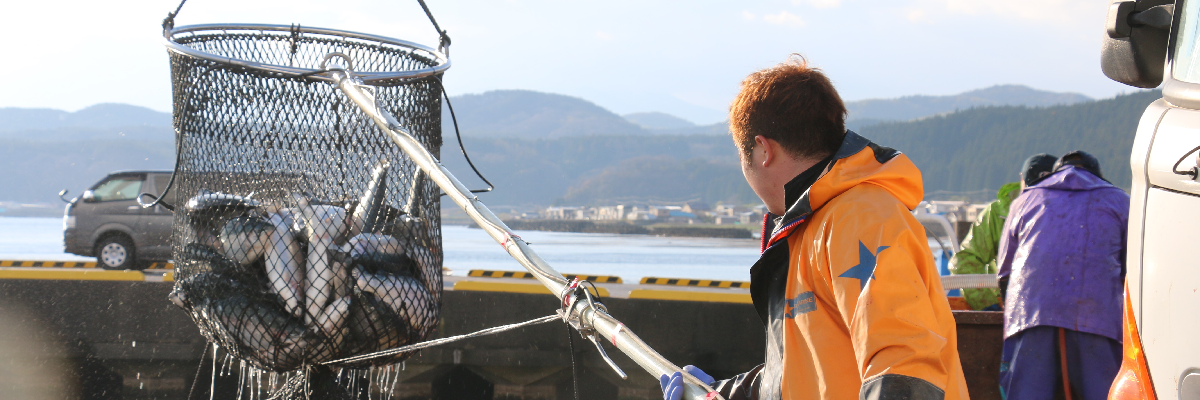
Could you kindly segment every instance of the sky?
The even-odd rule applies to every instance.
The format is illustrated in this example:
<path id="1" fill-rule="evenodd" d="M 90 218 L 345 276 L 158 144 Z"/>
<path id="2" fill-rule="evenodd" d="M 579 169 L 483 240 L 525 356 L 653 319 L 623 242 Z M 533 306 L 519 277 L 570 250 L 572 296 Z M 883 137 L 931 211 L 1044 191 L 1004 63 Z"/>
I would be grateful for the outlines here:
<path id="1" fill-rule="evenodd" d="M 1043 90 L 1080 93 L 1099 99 L 1134 90 L 1109 80 L 1100 72 L 1099 53 L 1108 1 L 1090 0 L 991 1 L 957 0 L 624 1 L 480 0 L 426 0 L 431 11 L 453 40 L 445 85 L 451 96 L 511 88 L 564 94 L 588 100 L 619 114 L 656 111 L 669 113 L 703 125 L 722 121 L 741 80 L 752 71 L 777 64 L 797 52 L 830 75 L 845 101 L 915 95 L 949 95 L 1000 84 L 1020 84 Z M 168 57 L 162 43 L 161 20 L 179 4 L 174 0 L 9 1 L 0 17 L 0 53 L 4 54 L 0 69 L 0 107 L 52 108 L 73 111 L 99 103 L 127 103 L 169 112 L 172 104 Z M 184 6 L 175 24 L 242 23 L 296 24 L 362 32 L 436 45 L 438 37 L 416 1 L 340 0 L 190 0 Z"/>

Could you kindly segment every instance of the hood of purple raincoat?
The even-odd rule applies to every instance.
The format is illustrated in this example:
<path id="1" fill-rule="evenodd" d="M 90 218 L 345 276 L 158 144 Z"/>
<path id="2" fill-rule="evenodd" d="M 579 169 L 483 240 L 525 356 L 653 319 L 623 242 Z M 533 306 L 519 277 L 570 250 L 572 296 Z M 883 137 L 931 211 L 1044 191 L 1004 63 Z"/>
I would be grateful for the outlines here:
<path id="1" fill-rule="evenodd" d="M 1083 191 L 1099 189 L 1113 186 L 1111 183 L 1099 177 L 1084 169 L 1071 165 L 1073 166 L 1067 166 L 1046 177 L 1034 185 L 1027 188 L 1043 188 L 1055 190 L 1062 190 Z"/>

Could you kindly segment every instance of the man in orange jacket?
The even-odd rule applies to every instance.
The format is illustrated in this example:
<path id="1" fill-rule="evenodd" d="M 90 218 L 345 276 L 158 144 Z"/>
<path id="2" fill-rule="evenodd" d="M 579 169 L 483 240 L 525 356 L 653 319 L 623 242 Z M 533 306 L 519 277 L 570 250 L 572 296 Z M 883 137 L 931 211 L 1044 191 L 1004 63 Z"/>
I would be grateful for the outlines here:
<path id="1" fill-rule="evenodd" d="M 798 57 L 777 66 L 753 73 L 741 83 L 741 91 L 732 104 L 730 124 L 746 180 L 770 212 L 765 220 L 762 255 L 750 271 L 753 303 L 767 330 L 765 363 L 743 374 L 712 384 L 726 399 L 968 399 L 968 394 L 958 354 L 955 323 L 921 224 L 910 213 L 924 196 L 920 172 L 904 154 L 871 142 L 844 127 L 846 108 L 828 78 Z M 662 377 L 665 397 L 678 393 L 679 376 Z M 690 365 L 687 371 L 703 380 L 711 379 Z"/>

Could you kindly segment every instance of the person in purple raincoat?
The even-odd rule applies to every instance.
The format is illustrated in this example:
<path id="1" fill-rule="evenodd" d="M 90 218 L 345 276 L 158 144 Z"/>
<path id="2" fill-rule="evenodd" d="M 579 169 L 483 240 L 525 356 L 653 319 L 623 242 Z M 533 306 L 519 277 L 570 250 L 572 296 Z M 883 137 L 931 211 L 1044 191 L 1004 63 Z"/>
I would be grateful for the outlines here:
<path id="1" fill-rule="evenodd" d="M 1000 242 L 998 260 L 1005 314 L 1004 339 L 1000 377 L 1001 393 L 1005 399 L 1106 399 L 1110 385 L 1120 367 L 1122 307 L 1129 197 L 1125 192 L 1103 179 L 1098 161 L 1086 152 L 1076 151 L 1063 156 L 1056 164 L 1053 174 L 1028 187 L 1012 203 Z"/>

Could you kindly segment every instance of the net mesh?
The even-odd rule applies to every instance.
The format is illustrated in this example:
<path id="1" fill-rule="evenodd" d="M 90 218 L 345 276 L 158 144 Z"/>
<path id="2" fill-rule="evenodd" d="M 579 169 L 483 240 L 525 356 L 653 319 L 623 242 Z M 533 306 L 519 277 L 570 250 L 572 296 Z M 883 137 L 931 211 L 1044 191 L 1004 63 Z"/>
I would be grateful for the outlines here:
<path id="1" fill-rule="evenodd" d="M 165 200 L 176 205 L 173 236 L 176 281 L 170 300 L 188 311 L 206 337 L 236 357 L 264 370 L 280 372 L 351 356 L 383 350 L 423 340 L 438 323 L 442 283 L 439 191 L 398 147 L 331 83 L 170 52 L 178 151 L 175 198 Z M 317 68 L 324 56 L 335 51 L 349 55 L 359 72 L 411 71 L 436 65 L 435 58 L 419 50 L 386 43 L 296 30 L 282 32 L 214 29 L 170 37 L 175 42 L 216 56 L 284 66 Z M 430 79 L 375 81 L 379 106 L 390 113 L 435 156 L 441 147 L 439 85 Z M 404 353 L 344 366 L 361 367 L 396 363 L 412 354 Z"/>

